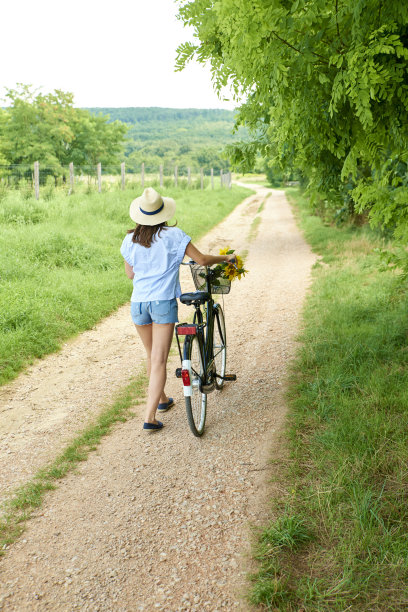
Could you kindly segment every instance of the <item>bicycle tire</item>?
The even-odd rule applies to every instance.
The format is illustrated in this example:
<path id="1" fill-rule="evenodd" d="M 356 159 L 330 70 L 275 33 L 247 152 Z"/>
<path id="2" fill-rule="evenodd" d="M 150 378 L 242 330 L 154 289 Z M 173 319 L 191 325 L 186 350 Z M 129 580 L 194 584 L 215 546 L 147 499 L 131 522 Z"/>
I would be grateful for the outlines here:
<path id="1" fill-rule="evenodd" d="M 216 374 L 223 376 L 225 376 L 226 368 L 227 348 L 226 343 L 226 331 L 224 315 L 220 305 L 216 304 L 214 307 L 215 310 L 213 336 L 213 352 L 216 369 Z M 216 377 L 215 380 L 216 390 L 222 390 L 225 381 Z"/>
<path id="2" fill-rule="evenodd" d="M 207 395 L 200 391 L 200 377 L 205 373 L 200 351 L 199 342 L 197 336 L 188 336 L 185 341 L 184 348 L 184 358 L 191 360 L 191 378 L 192 396 L 185 396 L 186 411 L 189 425 L 192 432 L 195 436 L 200 437 L 204 432 L 206 416 L 207 399 Z"/>

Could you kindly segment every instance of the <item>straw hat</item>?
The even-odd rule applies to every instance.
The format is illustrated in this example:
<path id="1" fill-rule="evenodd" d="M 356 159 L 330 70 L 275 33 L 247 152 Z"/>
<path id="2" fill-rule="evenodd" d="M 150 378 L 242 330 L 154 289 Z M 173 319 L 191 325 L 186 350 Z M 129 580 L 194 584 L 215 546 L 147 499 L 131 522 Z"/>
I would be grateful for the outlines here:
<path id="1" fill-rule="evenodd" d="M 176 202 L 171 198 L 167 198 L 163 197 L 151 187 L 149 187 L 144 190 L 143 194 L 131 202 L 129 214 L 132 220 L 139 224 L 153 226 L 169 220 L 173 217 L 176 207 Z"/>

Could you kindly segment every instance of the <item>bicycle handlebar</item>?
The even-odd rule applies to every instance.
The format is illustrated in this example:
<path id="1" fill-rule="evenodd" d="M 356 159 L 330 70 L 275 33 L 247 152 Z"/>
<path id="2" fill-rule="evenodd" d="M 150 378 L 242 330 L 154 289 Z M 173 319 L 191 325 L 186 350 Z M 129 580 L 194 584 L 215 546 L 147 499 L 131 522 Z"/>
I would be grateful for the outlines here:
<path id="1" fill-rule="evenodd" d="M 191 260 L 187 261 L 189 262 L 182 262 L 181 265 L 187 265 L 191 266 L 194 265 L 198 265 L 195 261 Z M 237 267 L 236 265 L 237 261 L 236 257 L 233 258 L 233 259 L 228 262 L 235 266 L 233 267 Z M 207 267 L 209 266 L 204 266 Z"/>

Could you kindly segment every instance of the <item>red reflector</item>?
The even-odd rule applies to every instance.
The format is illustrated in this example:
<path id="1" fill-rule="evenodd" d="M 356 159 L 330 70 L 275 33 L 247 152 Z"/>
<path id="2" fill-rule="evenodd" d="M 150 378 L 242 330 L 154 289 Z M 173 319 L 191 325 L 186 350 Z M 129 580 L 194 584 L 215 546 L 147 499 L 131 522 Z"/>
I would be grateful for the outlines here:
<path id="1" fill-rule="evenodd" d="M 189 371 L 186 369 L 182 369 L 181 374 L 184 387 L 185 386 L 191 386 Z"/>
<path id="2" fill-rule="evenodd" d="M 196 327 L 194 326 L 179 326 L 177 329 L 177 334 L 180 335 L 196 335 Z"/>

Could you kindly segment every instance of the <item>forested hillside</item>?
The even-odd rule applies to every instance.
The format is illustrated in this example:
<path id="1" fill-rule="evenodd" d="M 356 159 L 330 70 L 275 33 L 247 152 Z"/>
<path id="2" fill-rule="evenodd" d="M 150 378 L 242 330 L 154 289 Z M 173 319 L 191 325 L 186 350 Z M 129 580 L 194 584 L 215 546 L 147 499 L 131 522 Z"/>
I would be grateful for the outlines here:
<path id="1" fill-rule="evenodd" d="M 246 130 L 240 129 L 238 134 L 233 134 L 234 120 L 234 112 L 220 109 L 183 109 L 161 108 L 87 108 L 93 114 L 109 115 L 111 123 L 118 120 L 126 124 L 128 128 L 125 149 L 127 168 L 138 170 L 143 161 L 147 171 L 156 171 L 159 165 L 163 163 L 165 171 L 170 172 L 177 163 L 182 173 L 188 167 L 203 167 L 207 171 L 212 167 L 217 171 L 228 166 L 227 161 L 221 156 L 225 145 L 245 136 Z"/>

